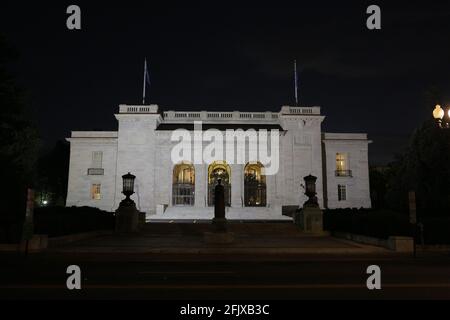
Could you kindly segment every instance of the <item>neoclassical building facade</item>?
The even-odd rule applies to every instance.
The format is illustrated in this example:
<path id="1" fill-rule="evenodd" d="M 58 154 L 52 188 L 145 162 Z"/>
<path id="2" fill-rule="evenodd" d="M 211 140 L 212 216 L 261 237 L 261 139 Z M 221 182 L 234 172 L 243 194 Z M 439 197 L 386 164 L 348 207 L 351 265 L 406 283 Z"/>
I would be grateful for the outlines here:
<path id="1" fill-rule="evenodd" d="M 119 105 L 119 111 L 115 116 L 118 122 L 118 130 L 113 132 L 87 132 L 73 131 L 68 139 L 71 145 L 67 206 L 90 206 L 113 212 L 122 200 L 122 175 L 130 172 L 136 175 L 134 200 L 139 210 L 146 212 L 148 219 L 209 219 L 213 217 L 214 189 L 219 180 L 224 186 L 228 217 L 232 219 L 256 220 L 261 219 L 287 219 L 292 209 L 301 206 L 306 200 L 303 177 L 311 174 L 317 177 L 317 190 L 319 203 L 322 208 L 371 208 L 369 184 L 368 151 L 369 141 L 366 134 L 334 133 L 322 133 L 321 125 L 325 118 L 320 111 L 320 107 L 282 107 L 279 112 L 255 112 L 163 111 L 156 105 L 141 106 Z M 201 122 L 201 132 L 249 132 L 257 134 L 259 144 L 262 140 L 272 155 L 271 169 L 265 162 L 250 156 L 252 147 L 244 142 L 245 154 L 244 161 L 228 161 L 228 148 L 224 145 L 225 153 L 207 162 L 188 159 L 174 162 L 172 154 L 178 142 L 173 139 L 174 132 L 192 133 L 195 141 L 194 128 Z M 277 143 L 273 139 L 261 140 L 261 133 L 276 133 Z M 207 148 L 208 141 L 197 139 L 202 148 Z M 274 172 L 274 160 L 276 156 L 277 165 Z"/>

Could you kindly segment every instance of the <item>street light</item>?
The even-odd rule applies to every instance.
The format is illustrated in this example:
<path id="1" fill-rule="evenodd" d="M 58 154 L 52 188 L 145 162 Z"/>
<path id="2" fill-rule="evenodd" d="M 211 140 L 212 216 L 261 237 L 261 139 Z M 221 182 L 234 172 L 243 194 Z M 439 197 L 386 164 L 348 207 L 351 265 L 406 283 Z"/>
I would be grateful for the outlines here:
<path id="1" fill-rule="evenodd" d="M 116 232 L 125 232 L 125 233 L 137 231 L 139 224 L 139 213 L 134 202 L 130 197 L 130 196 L 134 194 L 134 188 L 135 176 L 129 173 L 122 176 L 123 182 L 123 189 L 122 193 L 127 197 L 121 201 L 119 207 L 116 211 L 116 219 L 115 228 Z"/>
<path id="2" fill-rule="evenodd" d="M 123 189 L 122 193 L 126 196 L 126 200 L 125 198 L 124 203 L 129 203 L 133 201 L 130 198 L 130 196 L 134 194 L 134 182 L 136 177 L 130 173 L 127 174 L 122 176 L 123 180 Z"/>
<path id="3" fill-rule="evenodd" d="M 443 129 L 447 129 L 450 128 L 450 107 L 447 107 L 447 108 L 446 112 L 440 105 L 436 105 L 434 110 L 433 111 L 433 116 L 437 123 L 439 127 Z"/>

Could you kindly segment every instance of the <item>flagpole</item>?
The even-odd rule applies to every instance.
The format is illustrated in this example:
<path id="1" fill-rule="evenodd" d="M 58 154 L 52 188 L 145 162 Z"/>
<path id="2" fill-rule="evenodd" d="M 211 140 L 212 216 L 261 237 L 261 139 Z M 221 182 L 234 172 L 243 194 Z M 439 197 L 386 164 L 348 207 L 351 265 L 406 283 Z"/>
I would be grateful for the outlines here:
<path id="1" fill-rule="evenodd" d="M 145 57 L 144 66 L 143 83 L 143 97 L 142 104 L 145 105 L 146 86 L 146 80 L 147 64 L 146 59 Z"/>
<path id="2" fill-rule="evenodd" d="M 294 61 L 294 78 L 295 86 L 294 91 L 295 89 L 295 98 L 296 106 L 298 106 L 298 84 L 297 67 L 297 63 L 295 59 Z"/>

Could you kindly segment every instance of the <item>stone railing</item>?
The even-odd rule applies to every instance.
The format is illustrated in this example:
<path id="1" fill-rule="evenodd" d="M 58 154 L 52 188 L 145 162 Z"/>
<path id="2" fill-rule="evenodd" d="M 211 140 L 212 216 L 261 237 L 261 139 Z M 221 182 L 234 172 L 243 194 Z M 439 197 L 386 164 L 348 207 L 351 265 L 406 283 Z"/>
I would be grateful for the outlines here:
<path id="1" fill-rule="evenodd" d="M 338 177 L 353 177 L 353 175 L 351 170 L 336 170 L 335 172 L 335 176 Z"/>
<path id="2" fill-rule="evenodd" d="M 273 121 L 277 121 L 280 115 L 320 115 L 320 107 L 299 107 L 283 106 L 280 112 L 242 112 L 238 111 L 222 112 L 198 111 L 167 111 L 162 114 L 166 120 L 234 120 L 250 120 Z M 160 111 L 158 105 L 119 105 L 119 113 L 136 114 L 158 114 Z"/>
<path id="3" fill-rule="evenodd" d="M 125 113 L 144 114 L 154 114 L 158 113 L 158 105 L 120 105 L 119 108 L 119 113 Z"/>
<path id="4" fill-rule="evenodd" d="M 320 115 L 320 107 L 314 106 L 316 107 L 299 107 L 283 106 L 281 112 L 281 114 L 286 115 Z"/>
<path id="5" fill-rule="evenodd" d="M 229 112 L 211 112 L 207 111 L 189 112 L 171 111 L 167 111 L 163 113 L 165 121 L 190 120 L 199 120 L 226 121 L 230 120 L 234 121 L 239 120 L 249 120 L 272 121 L 276 121 L 279 117 L 279 113 L 275 112 L 241 112 L 237 111 Z"/>

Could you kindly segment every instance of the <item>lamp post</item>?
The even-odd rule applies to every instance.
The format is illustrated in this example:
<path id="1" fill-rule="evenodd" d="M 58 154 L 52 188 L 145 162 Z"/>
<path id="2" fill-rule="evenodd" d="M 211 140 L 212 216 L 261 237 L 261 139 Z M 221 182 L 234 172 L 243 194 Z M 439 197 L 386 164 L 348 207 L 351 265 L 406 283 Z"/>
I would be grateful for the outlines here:
<path id="1" fill-rule="evenodd" d="M 134 188 L 135 176 L 129 173 L 122 176 L 123 182 L 123 188 L 122 193 L 127 197 L 121 201 L 119 207 L 116 211 L 116 232 L 122 232 L 126 233 L 133 232 L 137 231 L 139 222 L 139 212 L 136 208 L 134 201 L 129 197 L 134 194 Z"/>
<path id="2" fill-rule="evenodd" d="M 433 111 L 433 116 L 437 123 L 439 127 L 440 128 L 445 129 L 449 129 L 450 127 L 450 107 L 448 107 L 445 111 L 440 105 L 436 105 L 434 110 Z"/>
<path id="3" fill-rule="evenodd" d="M 122 193 L 127 197 L 121 203 L 121 204 L 128 205 L 133 205 L 135 201 L 131 200 L 130 196 L 134 194 L 134 182 L 136 177 L 129 172 L 128 173 L 128 174 L 122 176 L 123 182 L 123 189 Z"/>

